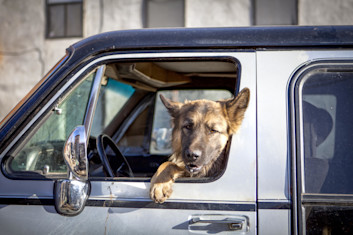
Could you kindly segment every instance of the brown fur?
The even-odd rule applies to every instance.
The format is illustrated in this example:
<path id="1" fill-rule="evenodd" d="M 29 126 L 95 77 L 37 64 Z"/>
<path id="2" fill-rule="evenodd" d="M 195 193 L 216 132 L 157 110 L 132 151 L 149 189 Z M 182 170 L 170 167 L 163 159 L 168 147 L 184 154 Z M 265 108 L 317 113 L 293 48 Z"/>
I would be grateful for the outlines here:
<path id="1" fill-rule="evenodd" d="M 233 134 L 238 130 L 241 124 L 248 105 L 250 93 L 249 89 L 244 88 L 237 97 L 217 102 L 208 100 L 185 101 L 185 103 L 173 102 L 161 96 L 162 101 L 168 110 L 172 118 L 173 122 L 172 143 L 173 153 L 169 160 L 161 165 L 151 179 L 150 194 L 151 199 L 158 203 L 163 203 L 172 194 L 172 186 L 176 179 L 180 177 L 206 177 L 213 176 L 217 173 L 224 167 L 225 157 L 225 148 L 230 137 Z"/>

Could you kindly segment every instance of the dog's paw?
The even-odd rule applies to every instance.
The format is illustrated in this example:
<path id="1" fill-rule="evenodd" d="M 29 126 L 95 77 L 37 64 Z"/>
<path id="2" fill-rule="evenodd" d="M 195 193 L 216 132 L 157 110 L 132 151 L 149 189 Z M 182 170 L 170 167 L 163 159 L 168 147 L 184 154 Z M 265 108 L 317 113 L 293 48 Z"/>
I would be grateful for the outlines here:
<path id="1" fill-rule="evenodd" d="M 157 203 L 162 203 L 171 196 L 172 192 L 173 192 L 172 188 L 173 182 L 171 181 L 163 183 L 156 183 L 151 186 L 150 191 L 150 198 L 156 202 Z"/>

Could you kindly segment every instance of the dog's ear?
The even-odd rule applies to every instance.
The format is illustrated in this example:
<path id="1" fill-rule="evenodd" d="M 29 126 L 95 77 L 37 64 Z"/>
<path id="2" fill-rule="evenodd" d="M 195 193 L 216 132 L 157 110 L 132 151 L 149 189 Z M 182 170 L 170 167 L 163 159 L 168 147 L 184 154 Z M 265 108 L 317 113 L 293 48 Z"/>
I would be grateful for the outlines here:
<path id="1" fill-rule="evenodd" d="M 248 106 L 249 101 L 250 97 L 250 91 L 248 88 L 244 88 L 244 89 L 240 91 L 238 95 L 234 98 L 229 99 L 221 102 L 225 109 L 228 116 L 229 122 L 229 134 L 232 134 L 236 132 L 239 128 L 241 124 L 244 117 L 244 114 Z"/>
<path id="2" fill-rule="evenodd" d="M 162 95 L 160 95 L 160 98 L 162 102 L 167 109 L 170 114 L 172 117 L 176 117 L 182 105 L 182 103 L 172 101 L 166 98 Z"/>

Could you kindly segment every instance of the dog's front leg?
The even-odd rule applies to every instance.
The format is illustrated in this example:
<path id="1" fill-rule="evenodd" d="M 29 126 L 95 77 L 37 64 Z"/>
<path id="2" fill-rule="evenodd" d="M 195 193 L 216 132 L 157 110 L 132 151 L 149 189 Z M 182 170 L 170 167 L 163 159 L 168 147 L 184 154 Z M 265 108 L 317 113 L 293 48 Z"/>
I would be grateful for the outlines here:
<path id="1" fill-rule="evenodd" d="M 162 203 L 167 199 L 169 198 L 172 193 L 172 186 L 176 179 L 184 174 L 184 170 L 178 166 L 174 163 L 168 161 L 160 165 L 157 171 L 154 175 L 151 180 L 150 191 L 150 198 L 156 202 L 157 203 Z"/>

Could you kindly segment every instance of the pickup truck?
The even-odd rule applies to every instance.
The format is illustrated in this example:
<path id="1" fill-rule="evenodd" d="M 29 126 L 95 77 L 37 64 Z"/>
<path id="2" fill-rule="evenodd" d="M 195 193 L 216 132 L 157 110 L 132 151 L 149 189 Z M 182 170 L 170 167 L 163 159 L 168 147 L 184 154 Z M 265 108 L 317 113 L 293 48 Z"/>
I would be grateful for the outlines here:
<path id="1" fill-rule="evenodd" d="M 0 124 L 0 230 L 2 234 L 255 234 L 353 234 L 353 143 L 353 26 L 295 26 L 284 27 L 145 29 L 108 32 L 84 39 L 68 47 L 65 55 Z M 159 98 L 159 94 L 177 101 L 204 99 L 218 100 L 232 97 L 245 87 L 250 89 L 251 97 L 242 125 L 227 143 L 227 167 L 210 178 L 180 178 L 174 183 L 172 196 L 162 204 L 156 203 L 149 198 L 150 180 L 156 170 L 171 155 L 171 120 Z"/>

